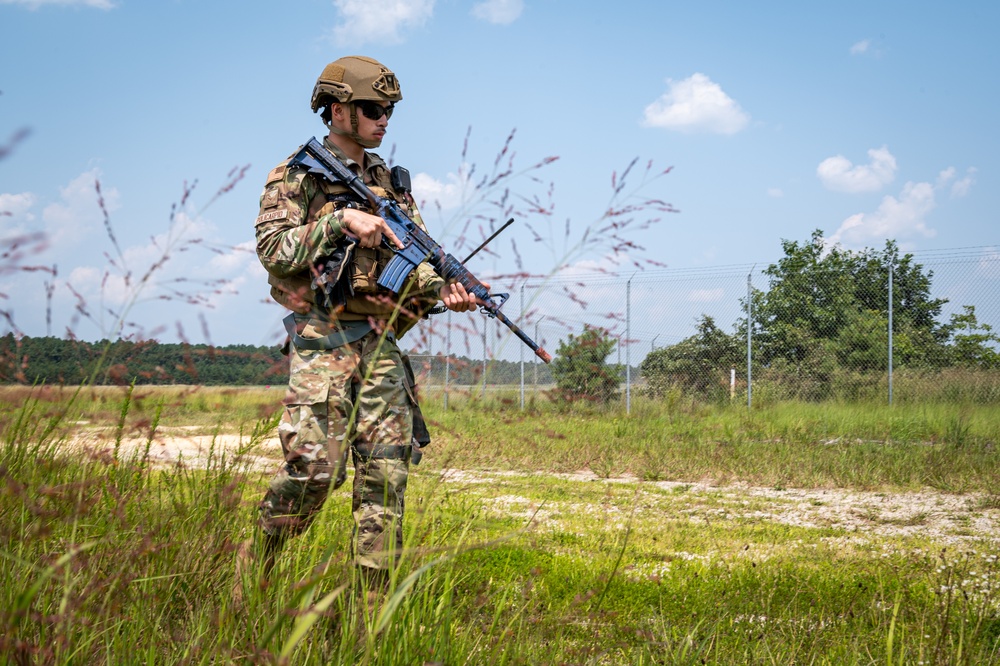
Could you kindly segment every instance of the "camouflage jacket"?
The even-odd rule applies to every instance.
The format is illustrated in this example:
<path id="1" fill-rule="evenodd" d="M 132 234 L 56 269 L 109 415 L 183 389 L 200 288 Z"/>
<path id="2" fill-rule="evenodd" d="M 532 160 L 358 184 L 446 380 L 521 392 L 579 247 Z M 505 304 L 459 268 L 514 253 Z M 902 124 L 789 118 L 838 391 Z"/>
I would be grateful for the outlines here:
<path id="1" fill-rule="evenodd" d="M 391 250 L 354 247 L 346 268 L 354 291 L 341 311 L 330 313 L 317 312 L 316 299 L 311 287 L 316 263 L 331 256 L 338 245 L 350 242 L 342 229 L 343 211 L 352 197 L 346 185 L 329 183 L 308 173 L 302 168 L 287 168 L 287 159 L 269 173 L 260 201 L 260 212 L 255 223 L 257 255 L 268 273 L 272 298 L 285 307 L 301 314 L 309 313 L 333 319 L 356 320 L 371 318 L 388 320 L 401 302 L 399 297 L 376 286 L 380 271 L 392 256 Z M 407 299 L 400 311 L 399 332 L 412 326 L 419 311 L 435 303 L 444 281 L 425 262 L 415 270 L 409 284 L 403 291 Z M 393 198 L 401 205 L 415 223 L 425 228 L 412 196 L 392 188 L 389 169 L 377 154 L 366 152 L 363 180 L 376 194 Z M 327 139 L 323 144 L 355 172 L 360 173 L 361 167 Z M 350 205 L 372 212 L 355 203 Z"/>

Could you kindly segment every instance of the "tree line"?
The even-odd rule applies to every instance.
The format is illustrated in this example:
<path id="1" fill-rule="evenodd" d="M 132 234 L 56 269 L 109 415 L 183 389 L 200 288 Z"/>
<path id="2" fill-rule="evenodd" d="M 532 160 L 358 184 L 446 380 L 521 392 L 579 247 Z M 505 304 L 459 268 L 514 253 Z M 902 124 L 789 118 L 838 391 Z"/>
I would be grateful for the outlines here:
<path id="1" fill-rule="evenodd" d="M 104 340 L 93 342 L 52 337 L 17 337 L 9 333 L 0 338 L 0 383 L 67 385 L 90 383 L 99 385 L 136 383 L 141 385 L 190 384 L 225 386 L 256 386 L 285 384 L 288 378 L 287 359 L 276 346 L 231 345 L 225 346 L 148 341 Z M 457 385 L 473 385 L 483 381 L 483 361 L 454 356 L 447 364 L 445 357 L 412 354 L 412 363 L 420 382 L 426 385 L 442 385 L 447 367 L 450 383 Z M 520 384 L 520 363 L 494 359 L 486 363 L 486 381 L 491 384 Z M 544 385 L 553 381 L 548 367 L 530 368 L 525 373 L 537 373 L 537 382 Z M 534 383 L 535 374 L 527 374 L 525 383 Z"/>
<path id="2" fill-rule="evenodd" d="M 156 341 L 104 340 L 93 342 L 52 337 L 18 337 L 8 334 L 0 338 L 0 382 L 6 383 L 63 385 L 98 384 L 192 384 L 215 385 L 258 385 L 279 384 L 287 381 L 287 361 L 277 348 L 248 345 L 231 345 L 220 347 L 202 344 L 162 343 Z"/>

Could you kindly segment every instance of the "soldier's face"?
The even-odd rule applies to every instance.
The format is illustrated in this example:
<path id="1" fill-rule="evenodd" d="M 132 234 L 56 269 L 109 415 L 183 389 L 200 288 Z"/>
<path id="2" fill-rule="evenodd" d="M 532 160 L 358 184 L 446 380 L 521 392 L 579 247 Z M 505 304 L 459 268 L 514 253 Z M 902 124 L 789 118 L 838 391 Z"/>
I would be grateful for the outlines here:
<path id="1" fill-rule="evenodd" d="M 383 114 L 376 120 L 372 120 L 357 108 L 356 113 L 358 126 L 357 133 L 363 140 L 380 142 L 385 135 L 388 122 L 387 114 Z M 351 110 L 348 104 L 332 104 L 331 109 L 331 123 L 345 132 L 353 132 L 351 120 Z"/>
<path id="2" fill-rule="evenodd" d="M 385 134 L 388 122 L 388 118 L 386 114 L 382 114 L 377 120 L 373 120 L 360 111 L 360 108 L 357 113 L 358 123 L 358 134 L 365 139 L 381 141 Z"/>

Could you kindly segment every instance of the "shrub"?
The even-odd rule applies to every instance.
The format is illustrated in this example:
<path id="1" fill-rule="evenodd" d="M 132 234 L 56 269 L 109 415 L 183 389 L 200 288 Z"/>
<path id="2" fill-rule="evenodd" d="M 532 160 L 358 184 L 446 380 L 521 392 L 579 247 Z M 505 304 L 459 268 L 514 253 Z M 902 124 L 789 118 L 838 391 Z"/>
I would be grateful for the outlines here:
<path id="1" fill-rule="evenodd" d="M 579 336 L 569 335 L 566 341 L 561 340 L 551 367 L 558 397 L 564 400 L 584 399 L 605 404 L 617 396 L 621 373 L 617 367 L 608 365 L 604 362 L 614 349 L 616 342 L 606 329 L 585 325 L 584 330 Z"/>

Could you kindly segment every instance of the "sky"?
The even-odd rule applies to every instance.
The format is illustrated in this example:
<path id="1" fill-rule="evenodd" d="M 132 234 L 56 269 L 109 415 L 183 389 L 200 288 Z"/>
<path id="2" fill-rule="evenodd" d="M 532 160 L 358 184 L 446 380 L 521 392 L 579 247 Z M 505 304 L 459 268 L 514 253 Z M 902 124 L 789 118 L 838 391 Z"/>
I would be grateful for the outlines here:
<path id="1" fill-rule="evenodd" d="M 483 278 L 525 270 L 542 275 L 559 265 L 575 276 L 595 267 L 625 280 L 638 269 L 707 271 L 737 264 L 768 264 L 781 257 L 781 239 L 806 241 L 815 228 L 847 249 L 880 248 L 890 238 L 912 252 L 997 245 L 1000 165 L 997 134 L 1000 4 L 992 2 L 601 2 L 557 0 L 300 0 L 294 3 L 107 0 L 0 0 L 0 331 L 97 339 L 120 335 L 218 344 L 270 344 L 281 338 L 281 308 L 268 302 L 266 276 L 253 252 L 253 224 L 266 174 L 301 144 L 326 130 L 308 107 L 312 88 L 325 64 L 347 54 L 376 57 L 397 74 L 403 94 L 379 153 L 410 170 L 431 234 L 448 249 L 476 231 L 501 191 L 477 200 L 469 185 L 491 170 L 499 153 L 515 173 L 506 180 L 519 221 L 468 267 Z M 633 224 L 626 248 L 608 238 L 580 247 L 575 241 L 600 230 L 607 206 L 637 205 L 649 225 Z M 642 201 L 668 202 L 677 212 L 657 213 Z M 612 196 L 628 164 L 637 159 L 624 190 Z M 621 303 L 620 283 L 608 297 Z"/>

